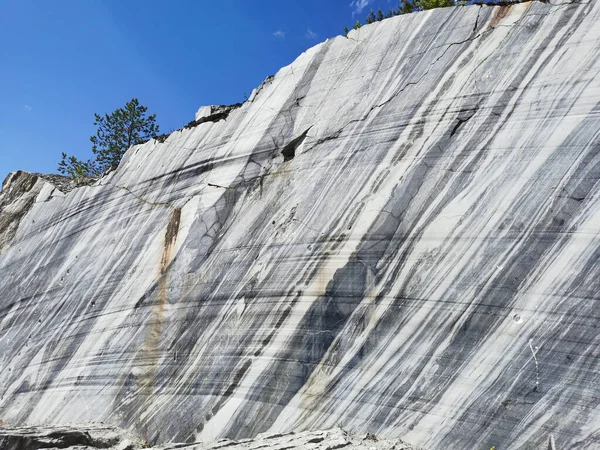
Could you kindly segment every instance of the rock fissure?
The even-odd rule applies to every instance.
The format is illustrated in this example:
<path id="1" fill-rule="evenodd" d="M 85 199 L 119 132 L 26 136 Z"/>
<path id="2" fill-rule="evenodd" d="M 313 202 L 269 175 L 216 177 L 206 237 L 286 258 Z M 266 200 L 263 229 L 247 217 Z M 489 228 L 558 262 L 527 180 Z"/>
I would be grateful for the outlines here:
<path id="1" fill-rule="evenodd" d="M 172 204 L 165 202 L 154 202 L 147 200 L 131 191 L 128 187 L 124 186 L 113 185 L 115 188 L 126 192 L 140 202 L 151 206 L 156 207 L 174 208 Z"/>
<path id="2" fill-rule="evenodd" d="M 464 118 L 458 117 L 456 120 L 457 122 L 452 130 L 449 137 L 453 137 L 463 125 L 473 118 L 477 111 L 473 111 L 470 115 Z"/>
<path id="3" fill-rule="evenodd" d="M 306 138 L 309 132 L 312 127 L 311 127 L 304 131 L 301 135 L 294 139 L 282 149 L 281 153 L 284 158 L 284 162 L 287 162 L 295 158 L 296 151 Z"/>
<path id="4" fill-rule="evenodd" d="M 480 6 L 478 11 L 474 26 L 472 32 L 472 33 L 476 33 L 478 28 L 479 20 L 481 12 L 482 6 Z"/>
<path id="5" fill-rule="evenodd" d="M 419 84 L 429 74 L 431 67 L 437 63 L 440 59 L 444 57 L 449 48 L 455 45 L 460 45 L 480 38 L 484 32 L 480 33 L 475 36 L 459 42 L 447 44 L 445 45 L 446 49 L 439 57 L 434 60 L 426 71 L 418 80 L 409 82 L 393 94 L 393 95 L 383 102 L 372 106 L 368 112 L 361 118 L 351 120 L 335 132 L 332 134 L 323 138 L 319 138 L 315 144 L 306 150 L 306 152 L 312 150 L 323 143 L 332 140 L 337 139 L 346 128 L 353 124 L 368 120 L 370 115 L 374 110 L 379 109 L 387 105 L 405 91 L 409 87 Z"/>

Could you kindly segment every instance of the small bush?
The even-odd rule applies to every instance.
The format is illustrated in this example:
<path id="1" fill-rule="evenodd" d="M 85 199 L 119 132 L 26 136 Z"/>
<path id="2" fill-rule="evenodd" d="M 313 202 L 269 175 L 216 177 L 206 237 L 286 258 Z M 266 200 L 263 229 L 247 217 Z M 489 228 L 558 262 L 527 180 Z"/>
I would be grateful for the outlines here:
<path id="1" fill-rule="evenodd" d="M 468 4 L 468 0 L 401 0 L 400 3 L 396 9 L 389 9 L 387 13 L 385 13 L 379 8 L 376 14 L 372 8 L 365 20 L 366 24 L 371 24 L 375 22 L 380 21 L 399 15 L 408 14 L 417 11 L 453 6 L 463 6 Z M 362 25 L 359 19 L 352 28 L 355 30 L 359 29 Z M 344 33 L 346 37 L 350 31 L 348 27 L 344 27 Z"/>
<path id="2" fill-rule="evenodd" d="M 424 10 L 446 7 L 454 6 L 455 5 L 454 0 L 418 0 L 417 4 Z"/>

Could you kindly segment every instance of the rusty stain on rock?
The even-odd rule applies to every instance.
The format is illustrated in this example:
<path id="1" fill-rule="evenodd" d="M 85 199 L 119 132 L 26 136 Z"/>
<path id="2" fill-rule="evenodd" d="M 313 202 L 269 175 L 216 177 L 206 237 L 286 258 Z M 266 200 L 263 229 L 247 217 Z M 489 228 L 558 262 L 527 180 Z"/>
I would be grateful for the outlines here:
<path id="1" fill-rule="evenodd" d="M 162 333 L 164 309 L 167 303 L 167 299 L 168 279 L 167 272 L 172 259 L 172 251 L 178 235 L 181 217 L 181 209 L 175 208 L 172 212 L 165 234 L 164 245 L 160 263 L 160 278 L 157 291 L 158 295 L 158 301 L 153 307 L 147 322 L 147 330 L 145 339 L 140 351 L 140 357 L 139 362 L 143 369 L 143 375 L 140 381 L 140 389 L 141 403 L 143 404 L 149 401 L 153 394 L 159 359 L 160 341 Z"/>

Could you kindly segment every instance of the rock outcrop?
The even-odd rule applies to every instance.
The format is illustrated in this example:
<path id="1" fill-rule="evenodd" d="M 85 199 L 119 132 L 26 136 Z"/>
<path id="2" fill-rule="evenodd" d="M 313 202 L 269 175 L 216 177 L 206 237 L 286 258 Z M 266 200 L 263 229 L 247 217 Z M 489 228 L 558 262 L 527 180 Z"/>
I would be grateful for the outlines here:
<path id="1" fill-rule="evenodd" d="M 35 201 L 49 201 L 55 196 L 63 196 L 65 192 L 72 190 L 73 186 L 67 178 L 56 175 L 50 175 L 34 174 L 18 171 L 10 174 L 3 182 L 0 197 L 0 254 L 12 241 L 18 229 L 21 219 L 29 212 Z"/>
<path id="2" fill-rule="evenodd" d="M 379 440 L 375 435 L 353 436 L 339 428 L 327 431 L 268 434 L 258 436 L 254 439 L 235 441 L 225 439 L 210 443 L 201 443 L 173 444 L 154 448 L 153 450 L 214 450 L 226 448 L 230 450 L 251 450 L 255 449 L 282 450 L 334 450 L 338 449 L 353 450 L 419 450 L 399 440 Z M 89 424 L 78 427 L 69 427 L 47 428 L 39 427 L 8 429 L 0 429 L 0 449 L 5 450 L 37 450 L 41 449 L 94 450 L 102 449 L 115 450 L 130 450 L 149 449 L 148 443 L 122 430 L 103 425 Z"/>
<path id="3" fill-rule="evenodd" d="M 252 438 L 263 432 L 311 431 L 339 426 L 353 433 L 370 433 L 433 449 L 495 448 L 597 448 L 600 444 L 600 367 L 597 307 L 600 295 L 600 2 L 590 1 L 448 8 L 389 19 L 315 46 L 264 83 L 245 104 L 212 121 L 213 109 L 201 111 L 197 125 L 129 150 L 118 168 L 92 185 L 50 197 L 49 181 L 39 188 L 17 187 L 14 174 L 5 183 L 0 201 L 3 242 L 0 255 L 0 419 L 14 426 L 100 421 L 131 429 L 153 444 Z"/>
<path id="4" fill-rule="evenodd" d="M 91 423 L 78 426 L 5 428 L 0 428 L 0 450 L 36 450 L 43 449 L 56 450 L 60 449 L 81 450 L 97 450 L 101 449 L 116 450 L 133 450 L 148 448 L 148 444 L 141 439 L 114 427 Z"/>

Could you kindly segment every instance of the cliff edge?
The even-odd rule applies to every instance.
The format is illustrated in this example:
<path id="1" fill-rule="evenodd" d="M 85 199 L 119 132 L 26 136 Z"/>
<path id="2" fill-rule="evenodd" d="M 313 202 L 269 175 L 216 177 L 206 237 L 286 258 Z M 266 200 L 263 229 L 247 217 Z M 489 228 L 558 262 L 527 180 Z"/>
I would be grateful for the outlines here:
<path id="1" fill-rule="evenodd" d="M 137 432 L 152 444 L 252 438 L 263 432 L 315 431 L 339 426 L 355 434 L 370 433 L 432 449 L 492 448 L 597 448 L 600 444 L 598 301 L 600 290 L 600 2 L 589 1 L 447 8 L 392 18 L 317 45 L 268 80 L 242 106 L 225 110 L 202 109 L 191 126 L 128 151 L 117 170 L 90 185 L 63 192 L 50 181 L 26 173 L 6 181 L 0 204 L 0 419 L 15 427 L 101 421 Z"/>

